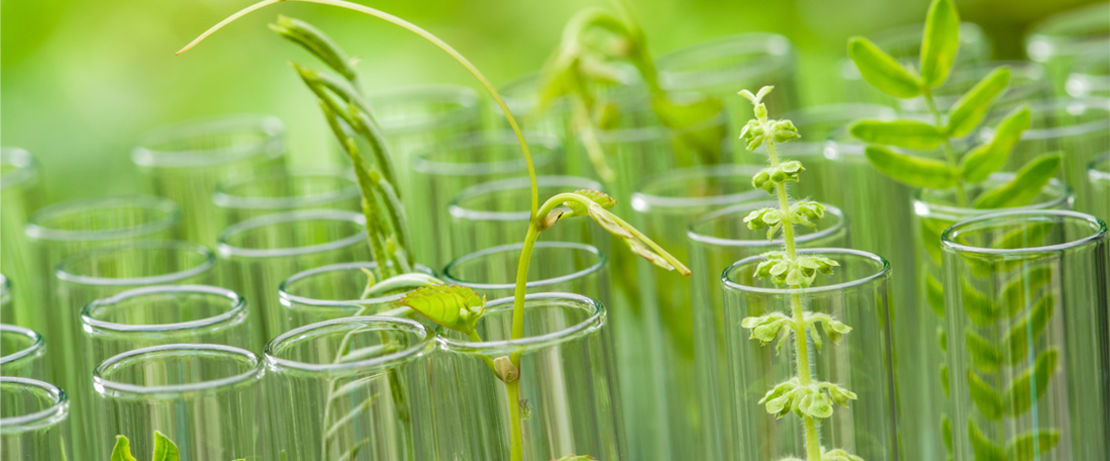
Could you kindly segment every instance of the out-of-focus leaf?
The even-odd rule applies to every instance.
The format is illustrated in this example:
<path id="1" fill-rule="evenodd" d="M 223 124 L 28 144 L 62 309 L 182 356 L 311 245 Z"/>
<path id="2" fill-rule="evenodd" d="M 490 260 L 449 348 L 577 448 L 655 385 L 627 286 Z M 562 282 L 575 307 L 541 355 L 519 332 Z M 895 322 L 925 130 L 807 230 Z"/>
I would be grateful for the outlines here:
<path id="1" fill-rule="evenodd" d="M 981 195 L 974 203 L 974 207 L 980 209 L 996 209 L 1025 206 L 1033 201 L 1059 170 L 1062 158 L 1059 154 L 1046 154 L 1035 158 L 1017 172 L 1011 181 Z"/>
<path id="2" fill-rule="evenodd" d="M 1006 452 L 1010 461 L 1033 461 L 1039 458 L 1040 455 L 1049 451 L 1056 447 L 1060 438 L 1059 432 L 1055 430 L 1042 430 L 1034 432 L 1032 431 L 1018 435 L 1007 444 Z"/>
<path id="3" fill-rule="evenodd" d="M 962 176 L 967 182 L 977 183 L 987 179 L 990 175 L 1004 166 L 1014 147 L 1020 139 L 1022 134 L 1030 125 L 1030 112 L 1028 106 L 1023 106 L 1009 113 L 999 124 L 990 142 L 977 147 L 964 157 L 961 166 Z"/>
<path id="4" fill-rule="evenodd" d="M 967 373 L 969 396 L 974 403 L 977 410 L 985 417 L 991 420 L 997 420 L 1001 418 L 1003 408 L 1003 401 L 1000 393 L 984 381 L 972 370 L 968 370 Z"/>
<path id="5" fill-rule="evenodd" d="M 926 282 L 926 293 L 928 304 L 931 308 L 934 314 L 940 318 L 944 318 L 944 286 L 934 277 L 932 275 L 926 274 L 925 278 Z"/>
<path id="6" fill-rule="evenodd" d="M 1001 354 L 998 348 L 991 342 L 970 330 L 966 332 L 966 345 L 973 364 L 976 370 L 983 373 L 995 373 L 999 368 L 1001 360 Z"/>
<path id="7" fill-rule="evenodd" d="M 949 112 L 947 127 L 947 134 L 954 138 L 961 138 L 971 133 L 979 124 L 989 109 L 991 104 L 1006 88 L 1009 82 L 1011 73 L 1007 67 L 1000 67 L 991 72 L 959 99 Z"/>
<path id="8" fill-rule="evenodd" d="M 699 155 L 705 161 L 713 161 L 717 160 L 722 149 L 723 142 L 729 133 L 726 124 L 705 123 L 710 120 L 721 115 L 724 111 L 724 105 L 719 99 L 709 96 L 700 97 L 689 101 L 677 101 L 663 95 L 652 98 L 651 103 L 654 111 L 664 126 L 668 127 L 676 134 L 679 141 Z"/>
<path id="9" fill-rule="evenodd" d="M 939 147 L 945 139 L 942 133 L 932 124 L 914 120 L 862 120 L 851 125 L 850 132 L 853 136 L 867 143 L 887 145 L 903 148 L 919 150 L 930 150 Z"/>
<path id="10" fill-rule="evenodd" d="M 1034 343 L 1046 329 L 1055 310 L 1056 298 L 1053 293 L 1045 293 L 1037 302 L 1026 316 L 1009 330 L 1003 340 L 1004 348 L 1009 351 L 1007 360 L 1010 365 L 1015 365 L 1022 362 L 1029 355 L 1030 339 Z"/>
<path id="11" fill-rule="evenodd" d="M 973 420 L 968 422 L 968 430 L 969 438 L 971 443 L 975 461 L 1008 461 L 1003 449 L 985 436 L 979 429 Z"/>
<path id="12" fill-rule="evenodd" d="M 868 159 L 875 168 L 894 179 L 912 186 L 925 188 L 942 189 L 955 186 L 958 181 L 956 172 L 941 161 L 896 153 L 886 148 L 878 146 L 869 146 L 864 150 Z"/>
<path id="13" fill-rule="evenodd" d="M 279 16 L 276 24 L 269 25 L 270 29 L 285 38 L 301 46 L 319 59 L 329 67 L 349 80 L 354 79 L 356 75 L 351 59 L 325 34 L 311 25 L 303 21 L 283 16 Z"/>
<path id="14" fill-rule="evenodd" d="M 854 37 L 849 40 L 848 54 L 859 70 L 864 79 L 879 90 L 892 96 L 903 98 L 911 98 L 921 94 L 921 83 L 919 79 L 902 66 L 893 58 L 884 52 L 866 38 Z"/>
<path id="15" fill-rule="evenodd" d="M 927 15 L 920 56 L 920 66 L 923 83 L 930 88 L 938 87 L 946 81 L 957 53 L 959 45 L 959 15 L 952 0 L 933 0 Z"/>
<path id="16" fill-rule="evenodd" d="M 973 286 L 966 280 L 962 280 L 961 292 L 962 307 L 970 320 L 977 325 L 986 327 L 992 325 L 997 318 L 998 311 L 996 306 L 981 292 Z"/>
<path id="17" fill-rule="evenodd" d="M 1003 397 L 1007 413 L 1012 416 L 1018 416 L 1028 411 L 1035 402 L 1040 400 L 1046 392 L 1048 383 L 1056 369 L 1058 357 L 1058 350 L 1053 348 L 1046 350 L 1038 356 L 1033 367 L 1027 369 L 1007 387 Z"/>
<path id="18" fill-rule="evenodd" d="M 485 296 L 480 296 L 470 288 L 457 285 L 437 285 L 423 287 L 410 291 L 397 302 L 398 305 L 406 306 L 423 315 L 437 324 L 447 328 L 465 333 L 473 330 L 475 325 L 485 310 Z"/>
<path id="19" fill-rule="evenodd" d="M 1043 287 L 1051 281 L 1054 273 L 1054 267 L 1047 265 L 1043 265 L 1030 268 L 1018 274 L 1003 286 L 1001 298 L 1006 307 L 1007 316 L 1012 316 L 1025 310 L 1029 298 L 1037 295 Z"/>

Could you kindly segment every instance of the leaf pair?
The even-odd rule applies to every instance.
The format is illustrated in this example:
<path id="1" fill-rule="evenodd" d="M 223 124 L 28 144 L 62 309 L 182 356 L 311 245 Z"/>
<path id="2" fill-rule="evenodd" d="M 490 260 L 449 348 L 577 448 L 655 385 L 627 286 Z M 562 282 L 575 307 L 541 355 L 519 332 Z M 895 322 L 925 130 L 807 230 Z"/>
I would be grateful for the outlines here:
<path id="1" fill-rule="evenodd" d="M 178 461 L 180 458 L 178 448 L 175 444 L 159 431 L 154 431 L 154 446 L 151 461 Z M 131 452 L 129 439 L 123 435 L 116 435 L 116 442 L 111 455 L 111 461 L 137 461 Z"/>
<path id="2" fill-rule="evenodd" d="M 947 80 L 956 56 L 959 44 L 959 15 L 952 0 L 933 0 L 927 18 L 920 53 L 919 75 L 904 67 L 874 44 L 865 38 L 857 37 L 850 39 L 848 53 L 865 80 L 880 91 L 899 98 L 912 98 L 941 85 Z"/>

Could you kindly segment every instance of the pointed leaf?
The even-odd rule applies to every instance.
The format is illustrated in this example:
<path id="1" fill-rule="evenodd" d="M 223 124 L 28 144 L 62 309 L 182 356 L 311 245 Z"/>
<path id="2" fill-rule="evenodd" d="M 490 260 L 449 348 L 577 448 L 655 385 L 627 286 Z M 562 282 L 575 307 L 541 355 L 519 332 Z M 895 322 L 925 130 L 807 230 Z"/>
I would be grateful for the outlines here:
<path id="1" fill-rule="evenodd" d="M 1025 370 L 1020 377 L 1014 380 L 1006 390 L 1003 398 L 1006 403 L 1006 410 L 1009 415 L 1016 416 L 1023 414 L 1045 395 L 1048 383 L 1056 369 L 1059 352 L 1055 349 L 1048 349 L 1039 355 L 1033 367 Z"/>
<path id="2" fill-rule="evenodd" d="M 116 441 L 111 456 L 111 461 L 137 461 L 131 453 L 129 441 L 127 437 L 122 435 L 116 435 Z"/>
<path id="3" fill-rule="evenodd" d="M 930 150 L 939 147 L 945 139 L 942 133 L 932 124 L 913 120 L 893 120 L 889 121 L 877 120 L 864 120 L 855 123 L 850 127 L 850 131 L 853 136 L 867 143 L 887 145 L 903 148 L 918 150 Z"/>
<path id="4" fill-rule="evenodd" d="M 970 284 L 967 280 L 963 280 L 961 286 L 961 297 L 962 305 L 969 319 L 974 323 L 979 326 L 987 327 L 992 325 L 997 318 L 998 310 L 987 296 Z"/>
<path id="5" fill-rule="evenodd" d="M 991 104 L 1006 88 L 1009 82 L 1011 73 L 1007 67 L 1000 67 L 991 72 L 959 99 L 949 112 L 947 131 L 949 136 L 955 138 L 961 138 L 971 133 L 979 124 L 989 109 Z"/>
<path id="6" fill-rule="evenodd" d="M 473 330 L 475 325 L 485 310 L 485 298 L 469 288 L 457 285 L 437 285 L 422 287 L 409 292 L 396 303 L 399 305 L 406 306 L 423 315 L 438 324 L 447 328 L 465 333 Z"/>
<path id="7" fill-rule="evenodd" d="M 933 312 L 937 317 L 944 318 L 945 311 L 944 302 L 944 287 L 936 278 L 929 274 L 925 275 L 927 301 Z"/>
<path id="8" fill-rule="evenodd" d="M 968 352 L 973 364 L 978 371 L 985 373 L 993 373 L 998 371 L 1001 361 L 1001 353 L 995 345 L 981 336 L 971 331 L 966 331 L 966 344 Z"/>
<path id="9" fill-rule="evenodd" d="M 981 195 L 974 203 L 974 207 L 980 209 L 995 209 L 1017 207 L 1027 205 L 1039 195 L 1042 189 L 1056 174 L 1059 169 L 1062 160 L 1060 154 L 1045 154 L 1034 159 L 1017 172 L 1011 181 Z"/>
<path id="10" fill-rule="evenodd" d="M 1054 430 L 1042 430 L 1040 431 L 1023 433 L 1014 438 L 1007 446 L 1006 452 L 1010 461 L 1032 461 L 1039 459 L 1039 455 L 1045 453 L 1054 448 L 1058 444 L 1060 437 L 1059 432 Z"/>
<path id="11" fill-rule="evenodd" d="M 1052 280 L 1055 269 L 1052 265 L 1044 265 L 1030 268 L 1018 274 L 1003 286 L 1001 298 L 1006 306 L 1007 315 L 1011 316 L 1024 311 L 1027 306 L 1027 298 L 1038 294 L 1040 290 Z M 1003 245 L 1001 248 L 1012 248 Z"/>
<path id="12" fill-rule="evenodd" d="M 968 370 L 967 373 L 969 395 L 975 406 L 983 416 L 991 420 L 1001 419 L 1003 407 L 1003 400 L 1000 393 L 984 381 L 972 370 Z"/>
<path id="13" fill-rule="evenodd" d="M 581 195 L 605 209 L 610 209 L 617 204 L 615 199 L 601 191 L 585 189 L 575 190 L 575 194 Z M 563 204 L 569 208 L 572 212 L 563 217 L 569 217 L 584 216 L 588 214 L 587 205 L 572 201 L 568 201 Z"/>
<path id="14" fill-rule="evenodd" d="M 1022 134 L 1030 125 L 1030 112 L 1028 106 L 1023 106 L 1009 113 L 999 124 L 990 142 L 979 146 L 972 150 L 963 160 L 961 164 L 962 177 L 969 182 L 976 183 L 986 180 L 990 174 L 1002 168 L 1008 159 L 1014 147 L 1020 139 Z"/>
<path id="15" fill-rule="evenodd" d="M 957 176 L 954 171 L 941 161 L 896 153 L 886 148 L 877 146 L 868 146 L 865 150 L 866 157 L 876 169 L 896 180 L 912 186 L 927 188 L 940 189 L 952 187 L 957 184 Z"/>
<path id="16" fill-rule="evenodd" d="M 1055 309 L 1056 297 L 1051 293 L 1047 293 L 1037 302 L 1026 316 L 1009 330 L 1003 341 L 1004 348 L 1009 351 L 1008 360 L 1009 365 L 1016 365 L 1025 359 L 1029 355 L 1030 340 L 1035 342 L 1046 329 Z"/>
<path id="17" fill-rule="evenodd" d="M 152 457 L 152 461 L 179 461 L 180 457 L 178 447 L 167 437 L 158 431 L 154 431 L 154 445 Z"/>
<path id="18" fill-rule="evenodd" d="M 893 58 L 884 52 L 867 39 L 860 37 L 855 37 L 849 40 L 849 56 L 856 65 L 864 79 L 879 90 L 892 96 L 903 98 L 911 98 L 917 96 L 921 93 L 921 84 L 918 78 L 903 67 Z"/>
<path id="19" fill-rule="evenodd" d="M 934 0 L 931 5 L 927 16 L 921 49 L 920 63 L 921 77 L 925 85 L 930 88 L 936 88 L 946 81 L 957 53 L 959 45 L 959 15 L 952 0 Z"/>
<path id="20" fill-rule="evenodd" d="M 349 80 L 355 78 L 356 74 L 351 64 L 352 60 L 324 33 L 307 23 L 303 21 L 283 16 L 279 16 L 276 24 L 270 24 L 269 28 L 283 37 L 301 46 L 318 58 L 328 66 Z"/>
<path id="21" fill-rule="evenodd" d="M 968 430 L 969 438 L 971 443 L 975 461 L 1009 461 L 1002 448 L 986 437 L 978 428 L 974 421 L 968 421 Z"/>

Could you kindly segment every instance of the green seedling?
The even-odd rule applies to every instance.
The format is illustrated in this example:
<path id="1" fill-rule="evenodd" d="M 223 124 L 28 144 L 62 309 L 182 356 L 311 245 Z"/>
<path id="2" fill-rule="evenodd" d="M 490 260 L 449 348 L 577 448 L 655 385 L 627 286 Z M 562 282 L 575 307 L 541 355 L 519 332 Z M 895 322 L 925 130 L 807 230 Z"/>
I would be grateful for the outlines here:
<path id="1" fill-rule="evenodd" d="M 398 26 L 432 44 L 450 56 L 470 73 L 497 103 L 518 140 L 527 166 L 531 189 L 530 220 L 517 270 L 512 322 L 512 339 L 521 339 L 524 333 L 524 303 L 527 278 L 532 252 L 540 233 L 564 219 L 587 215 L 612 234 L 622 239 L 632 251 L 660 267 L 689 275 L 689 269 L 642 233 L 609 211 L 616 201 L 601 192 L 584 190 L 557 194 L 540 205 L 535 170 L 530 150 L 517 121 L 500 95 L 485 76 L 459 52 L 433 34 L 405 20 L 371 7 L 342 0 L 287 0 L 334 6 L 368 15 Z M 289 19 L 275 25 L 274 30 L 306 48 L 347 79 L 345 83 L 295 66 L 307 85 L 321 99 L 321 108 L 352 161 L 363 190 L 363 205 L 368 227 L 385 224 L 393 225 L 374 206 L 391 197 L 373 189 L 388 172 L 386 155 L 380 135 L 375 135 L 370 111 L 353 88 L 349 88 L 357 79 L 348 59 L 320 34 Z M 484 310 L 484 299 L 465 287 L 453 286 L 442 287 L 432 283 L 409 292 L 399 303 L 419 312 L 441 326 L 462 332 L 475 341 L 481 340 L 474 328 Z M 522 416 L 519 394 L 520 371 L 520 353 L 486 361 L 505 386 L 510 414 L 510 460 L 523 460 Z M 398 251 L 403 235 L 381 232 L 382 239 L 375 243 L 375 260 L 389 260 L 404 268 L 407 261 L 404 251 Z M 263 0 L 233 14 L 206 31 L 180 50 L 179 54 L 189 50 L 218 30 L 250 13 L 285 0 Z M 378 177 L 373 176 L 374 170 L 359 172 L 363 163 L 355 142 L 346 134 L 351 128 L 371 145 L 378 163 Z"/>
<path id="2" fill-rule="evenodd" d="M 754 116 L 743 128 L 740 136 L 749 151 L 766 145 L 770 165 L 752 177 L 752 187 L 764 190 L 777 199 L 779 206 L 752 211 L 744 220 L 750 230 L 766 229 L 768 239 L 772 239 L 781 232 L 784 250 L 764 253 L 764 260 L 757 265 L 755 277 L 771 279 L 776 285 L 790 287 L 790 312 L 770 312 L 760 316 L 742 318 L 741 326 L 751 331 L 751 339 L 765 346 L 777 340 L 776 348 L 780 350 L 792 339 L 797 375 L 777 385 L 766 393 L 760 401 L 768 413 L 780 418 L 792 414 L 801 419 L 804 429 L 805 461 L 863 461 L 859 457 L 840 449 L 825 449 L 821 446 L 818 428 L 819 421 L 829 419 L 834 414 L 834 405 L 845 406 L 857 398 L 856 394 L 834 383 L 821 381 L 813 375 L 810 364 L 810 352 L 819 353 L 822 343 L 820 331 L 834 343 L 853 329 L 829 314 L 806 311 L 799 290 L 810 287 L 819 273 L 831 273 L 838 265 L 837 261 L 818 255 L 798 255 L 796 249 L 795 225 L 816 227 L 814 222 L 822 218 L 825 208 L 822 204 L 806 199 L 790 203 L 788 183 L 798 182 L 805 169 L 801 162 L 780 159 L 776 145 L 801 137 L 791 120 L 769 120 L 767 108 L 762 100 L 774 87 L 764 86 L 755 95 L 746 89 L 739 93 L 752 103 Z M 815 347 L 812 352 L 807 345 L 807 337 L 812 339 Z M 801 458 L 786 458 L 797 461 Z"/>
<path id="3" fill-rule="evenodd" d="M 180 456 L 177 445 L 159 431 L 154 431 L 154 439 L 153 452 L 151 456 L 151 461 L 180 461 Z M 117 435 L 115 444 L 111 454 L 110 461 L 138 461 L 132 454 L 130 447 L 130 440 L 125 436 L 121 435 Z M 236 461 L 245 461 L 245 459 L 237 459 Z"/>

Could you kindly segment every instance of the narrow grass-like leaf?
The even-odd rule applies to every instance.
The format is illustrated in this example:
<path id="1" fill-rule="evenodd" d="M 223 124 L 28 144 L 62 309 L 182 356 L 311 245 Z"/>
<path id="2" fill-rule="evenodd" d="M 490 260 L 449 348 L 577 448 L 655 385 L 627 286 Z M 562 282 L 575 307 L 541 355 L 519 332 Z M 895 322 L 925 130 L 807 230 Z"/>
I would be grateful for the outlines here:
<path id="1" fill-rule="evenodd" d="M 1034 343 L 1045 330 L 1055 310 L 1056 298 L 1053 293 L 1045 293 L 1037 302 L 1026 316 L 1009 330 L 1003 340 L 1003 347 L 1010 352 L 1006 361 L 1011 365 L 1015 365 L 1023 361 L 1028 356 L 1031 339 Z"/>
<path id="2" fill-rule="evenodd" d="M 1011 181 L 981 195 L 974 203 L 974 207 L 980 209 L 994 209 L 1016 207 L 1027 205 L 1033 201 L 1041 192 L 1042 188 L 1055 176 L 1060 167 L 1062 157 L 1058 154 L 1046 154 L 1035 158 L 1017 172 Z"/>
<path id="3" fill-rule="evenodd" d="M 956 172 L 941 161 L 896 153 L 886 148 L 878 146 L 869 146 L 864 150 L 868 159 L 875 168 L 896 180 L 912 186 L 926 188 L 941 189 L 955 186 L 958 181 Z"/>
<path id="4" fill-rule="evenodd" d="M 1035 402 L 1040 400 L 1046 392 L 1048 383 L 1055 371 L 1058 359 L 1058 349 L 1052 348 L 1045 351 L 1039 355 L 1033 367 L 1027 369 L 1007 387 L 1003 398 L 1006 405 L 1007 414 L 1014 416 L 1020 415 L 1028 411 Z"/>
<path id="5" fill-rule="evenodd" d="M 980 430 L 974 421 L 968 421 L 968 433 L 974 455 L 974 461 L 1008 461 L 1005 451 L 999 446 L 985 436 Z"/>
<path id="6" fill-rule="evenodd" d="M 961 138 L 969 134 L 978 126 L 989 109 L 991 104 L 1006 88 L 1009 82 L 1011 74 L 1010 70 L 1004 66 L 996 69 L 986 76 L 958 100 L 949 112 L 947 128 L 947 134 L 954 138 Z"/>
<path id="7" fill-rule="evenodd" d="M 1028 106 L 1023 106 L 1010 113 L 1000 122 L 990 142 L 979 146 L 972 150 L 963 160 L 961 166 L 961 172 L 964 179 L 969 182 L 977 183 L 987 179 L 990 175 L 1004 166 L 1014 147 L 1020 139 L 1023 132 L 1029 127 L 1031 116 Z"/>
<path id="8" fill-rule="evenodd" d="M 152 461 L 179 461 L 180 457 L 177 445 L 159 431 L 154 431 L 154 445 L 152 457 Z"/>
<path id="9" fill-rule="evenodd" d="M 862 120 L 851 125 L 850 132 L 853 136 L 867 143 L 887 145 L 903 148 L 919 150 L 930 150 L 939 147 L 945 140 L 944 136 L 934 125 L 920 121 L 912 120 Z"/>
<path id="10" fill-rule="evenodd" d="M 931 5 L 927 16 L 920 54 L 920 68 L 922 81 L 928 88 L 936 88 L 946 81 L 957 53 L 959 45 L 959 30 L 960 22 L 957 10 L 952 0 L 934 0 Z"/>
<path id="11" fill-rule="evenodd" d="M 856 65 L 861 74 L 866 81 L 884 93 L 901 98 L 911 98 L 921 94 L 921 84 L 919 79 L 871 42 L 865 38 L 859 37 L 854 37 L 849 40 L 849 56 Z"/>
<path id="12" fill-rule="evenodd" d="M 328 66 L 348 80 L 352 80 L 357 76 L 352 64 L 352 60 L 346 56 L 342 50 L 324 33 L 307 23 L 299 20 L 283 16 L 279 16 L 276 24 L 269 25 L 270 29 L 287 39 L 301 46 L 318 58 Z"/>
<path id="13" fill-rule="evenodd" d="M 130 451 L 130 445 L 129 440 L 126 436 L 120 435 L 116 435 L 116 441 L 111 454 L 111 461 L 137 461 Z"/>
<path id="14" fill-rule="evenodd" d="M 1001 361 L 1001 353 L 995 345 L 981 336 L 971 331 L 967 331 L 965 335 L 969 355 L 976 370 L 983 373 L 993 373 L 998 371 Z"/>
<path id="15" fill-rule="evenodd" d="M 1060 438 L 1059 432 L 1055 430 L 1042 430 L 1034 432 L 1026 432 L 1015 437 L 1007 445 L 1006 452 L 1010 461 L 1032 461 L 1039 459 L 1040 455 L 1049 451 L 1056 447 Z"/>
<path id="16" fill-rule="evenodd" d="M 991 420 L 997 420 L 1002 417 L 1003 405 L 1002 395 L 996 390 L 984 381 L 973 371 L 969 369 L 967 373 L 969 395 L 975 406 L 983 416 Z"/>

